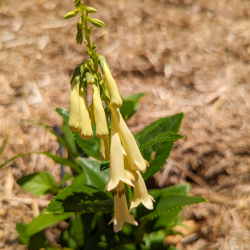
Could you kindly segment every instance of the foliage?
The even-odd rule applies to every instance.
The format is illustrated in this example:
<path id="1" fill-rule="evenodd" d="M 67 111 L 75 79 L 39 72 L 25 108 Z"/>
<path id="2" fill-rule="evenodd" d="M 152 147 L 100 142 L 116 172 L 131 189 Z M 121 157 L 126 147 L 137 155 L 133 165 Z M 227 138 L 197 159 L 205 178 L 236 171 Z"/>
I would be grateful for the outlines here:
<path id="1" fill-rule="evenodd" d="M 155 189 L 149 190 L 149 194 L 153 196 L 156 202 L 154 204 L 154 210 L 147 210 L 142 205 L 132 211 L 135 218 L 141 224 L 137 227 L 126 224 L 118 235 L 114 233 L 111 225 L 107 225 L 111 218 L 113 210 L 113 196 L 109 193 L 103 191 L 109 179 L 109 161 L 105 162 L 98 161 L 79 156 L 82 151 L 86 152 L 91 156 L 98 159 L 99 145 L 98 138 L 94 136 L 92 140 L 86 141 L 77 136 L 78 132 L 72 132 L 65 128 L 68 121 L 68 111 L 57 108 L 56 111 L 63 119 L 65 123 L 62 127 L 64 143 L 71 153 L 67 159 L 47 153 L 45 154 L 58 162 L 70 167 L 74 173 L 74 176 L 67 174 L 58 185 L 52 176 L 47 172 L 40 172 L 21 177 L 17 182 L 22 188 L 31 193 L 37 195 L 54 194 L 55 196 L 45 210 L 28 225 L 20 223 L 16 225 L 20 237 L 20 241 L 30 249 L 35 250 L 42 246 L 46 249 L 58 249 L 51 246 L 45 236 L 45 229 L 50 226 L 55 224 L 60 221 L 65 220 L 69 223 L 69 227 L 61 232 L 60 243 L 64 249 L 156 249 L 175 249 L 162 246 L 163 240 L 179 220 L 178 214 L 182 210 L 183 206 L 205 202 L 204 198 L 189 196 L 190 185 L 187 183 L 160 189 Z M 140 149 L 143 155 L 150 163 L 150 167 L 144 176 L 145 180 L 161 169 L 169 155 L 174 141 L 184 137 L 177 134 L 183 117 L 182 113 L 169 117 L 159 119 L 148 126 L 142 131 L 134 135 L 140 145 Z M 62 183 L 72 178 L 72 184 L 63 189 L 61 187 Z M 127 197 L 133 197 L 133 190 L 128 189 L 126 193 Z M 92 142 L 97 147 L 90 147 Z"/>
<path id="2" fill-rule="evenodd" d="M 156 249 L 176 249 L 172 246 L 164 246 L 163 241 L 175 225 L 179 223 L 180 219 L 178 215 L 184 206 L 205 202 L 205 199 L 188 195 L 190 188 L 188 183 L 160 189 L 149 190 L 149 194 L 155 199 L 154 210 L 149 210 L 141 205 L 131 211 L 135 219 L 140 225 L 136 227 L 130 224 L 123 226 L 120 232 L 115 233 L 109 223 L 113 215 L 115 199 L 111 193 L 103 191 L 110 178 L 110 161 L 100 162 L 99 155 L 101 142 L 95 133 L 95 128 L 98 124 L 93 124 L 93 137 L 83 140 L 79 132 L 72 132 L 69 128 L 69 110 L 56 108 L 57 113 L 61 116 L 64 122 L 61 136 L 54 132 L 51 127 L 38 124 L 56 136 L 57 140 L 67 151 L 69 157 L 65 158 L 46 152 L 36 152 L 22 153 L 4 162 L 0 168 L 19 157 L 32 154 L 42 154 L 63 165 L 71 168 L 72 175 L 66 173 L 58 184 L 49 172 L 40 172 L 21 177 L 17 182 L 24 190 L 39 196 L 48 194 L 55 195 L 43 212 L 29 224 L 18 223 L 16 227 L 21 242 L 31 250 L 46 249 L 60 249 L 51 244 L 45 234 L 46 228 L 55 225 L 61 221 L 67 221 L 68 228 L 61 230 L 60 239 L 61 249 L 90 250 L 95 249 L 134 250 L 139 249 L 143 250 Z M 96 45 L 90 41 L 91 27 L 87 27 L 89 22 L 97 27 L 104 27 L 104 23 L 100 20 L 88 17 L 88 14 L 98 11 L 92 7 L 86 6 L 79 0 L 74 0 L 76 9 L 66 14 L 64 19 L 75 17 L 78 13 L 82 14 L 77 25 L 77 32 L 76 41 L 81 45 L 85 36 L 86 52 L 90 58 L 77 68 L 71 81 L 80 81 L 84 90 L 88 84 L 98 83 L 98 94 L 105 103 L 105 118 L 110 117 L 111 104 L 111 98 L 98 69 L 98 64 L 107 73 L 105 58 L 97 54 Z M 163 167 L 171 151 L 174 141 L 185 137 L 178 133 L 183 117 L 183 112 L 169 117 L 162 118 L 152 123 L 134 136 L 136 143 L 134 143 L 139 153 L 149 163 L 150 167 L 142 176 L 145 181 L 151 177 Z M 120 108 L 121 115 L 126 121 L 138 110 L 139 100 L 144 94 L 140 93 L 122 99 L 123 104 Z M 126 187 L 122 191 L 128 203 L 134 197 L 134 189 Z M 7 137 L 0 148 L 0 154 L 4 151 L 7 141 Z M 63 188 L 63 184 L 70 179 L 72 184 Z M 106 76 L 112 82 L 109 72 Z M 94 159 L 86 158 L 87 154 Z M 116 99 L 121 99 L 119 94 Z M 133 140 L 132 134 L 129 138 Z M 105 119 L 105 124 L 108 125 Z"/>

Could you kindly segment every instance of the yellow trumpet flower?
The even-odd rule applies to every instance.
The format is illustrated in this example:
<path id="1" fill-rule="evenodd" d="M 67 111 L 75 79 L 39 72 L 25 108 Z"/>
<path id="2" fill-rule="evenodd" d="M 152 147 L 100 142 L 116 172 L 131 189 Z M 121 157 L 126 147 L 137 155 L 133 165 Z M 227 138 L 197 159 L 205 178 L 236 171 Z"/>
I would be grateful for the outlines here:
<path id="1" fill-rule="evenodd" d="M 110 106 L 116 109 L 121 107 L 123 102 L 120 95 L 115 81 L 113 78 L 109 68 L 106 61 L 104 57 L 100 56 L 99 55 L 99 60 L 101 63 L 101 67 L 103 71 L 104 75 L 105 74 L 107 86 L 110 97 Z"/>
<path id="2" fill-rule="evenodd" d="M 130 186 L 134 186 L 133 184 L 126 176 L 124 168 L 124 157 L 121 142 L 119 137 L 114 119 L 112 115 L 111 116 L 111 136 L 110 157 L 110 180 L 105 189 L 106 189 L 110 191 L 118 186 L 119 182 L 121 181 L 125 183 Z"/>
<path id="3" fill-rule="evenodd" d="M 79 98 L 79 94 L 80 78 L 74 74 L 74 75 L 71 81 L 70 99 L 69 104 L 69 124 L 68 124 L 71 131 L 79 131 L 80 129 L 80 111 Z"/>
<path id="4" fill-rule="evenodd" d="M 99 90 L 99 88 L 94 84 L 92 88 L 93 90 L 93 100 L 94 110 L 94 114 L 96 125 L 96 136 L 99 138 L 106 138 L 108 135 L 108 130 L 106 118 L 105 112 L 101 101 Z"/>
<path id="5" fill-rule="evenodd" d="M 80 137 L 84 140 L 88 140 L 92 138 L 93 134 L 90 117 L 89 118 L 89 114 L 86 102 L 86 93 L 83 86 L 80 86 L 79 95 L 80 116 L 80 131 L 79 133 Z"/>
<path id="6" fill-rule="evenodd" d="M 136 171 L 135 171 L 130 168 L 129 168 L 127 156 L 123 148 L 124 164 L 125 174 L 126 176 L 133 184 L 138 181 L 139 177 L 139 176 Z"/>
<path id="7" fill-rule="evenodd" d="M 125 221 L 133 225 L 137 226 L 138 224 L 133 215 L 129 214 L 126 198 L 125 194 L 124 185 L 121 181 L 115 191 L 114 196 L 114 215 L 110 222 L 108 224 L 114 223 L 114 230 L 116 233 L 119 232 L 124 224 Z"/>
<path id="8" fill-rule="evenodd" d="M 140 151 L 134 138 L 132 134 L 128 128 L 121 114 L 120 113 L 119 109 L 115 109 L 111 108 L 111 112 L 116 124 L 118 132 L 128 159 L 129 168 L 130 168 L 135 171 L 139 170 L 144 173 L 145 173 L 147 166 L 145 161 L 142 156 Z"/>
<path id="9" fill-rule="evenodd" d="M 104 139 L 102 137 L 100 140 L 100 146 L 99 155 L 99 159 L 103 161 L 108 161 L 109 159 L 109 137 L 108 137 Z"/>
<path id="10" fill-rule="evenodd" d="M 134 196 L 132 200 L 131 199 L 131 204 L 130 209 L 132 209 L 136 207 L 141 203 L 148 209 L 152 210 L 153 208 L 153 201 L 155 202 L 154 198 L 150 195 L 149 195 L 144 181 L 139 171 L 137 171 L 137 173 L 139 176 L 139 177 L 138 181 L 134 184 Z"/>

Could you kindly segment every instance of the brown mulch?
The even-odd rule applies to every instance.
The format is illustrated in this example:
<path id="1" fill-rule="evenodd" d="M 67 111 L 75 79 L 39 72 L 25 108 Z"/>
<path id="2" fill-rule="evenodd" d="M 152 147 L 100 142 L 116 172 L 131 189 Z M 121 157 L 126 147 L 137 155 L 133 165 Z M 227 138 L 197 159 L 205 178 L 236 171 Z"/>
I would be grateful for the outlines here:
<path id="1" fill-rule="evenodd" d="M 98 53 L 104 55 L 108 62 L 123 96 L 141 92 L 148 94 L 141 100 L 140 110 L 127 122 L 133 132 L 139 131 L 156 119 L 184 111 L 185 115 L 180 131 L 187 138 L 177 142 L 165 166 L 155 177 L 156 186 L 161 187 L 188 181 L 192 183 L 192 194 L 207 198 L 210 202 L 186 208 L 182 214 L 185 219 L 205 220 L 199 239 L 177 246 L 183 249 L 250 249 L 250 148 L 249 144 L 250 122 L 250 2 L 242 0 L 168 0 L 123 1 L 94 0 L 84 2 L 98 9 L 99 13 L 91 15 L 106 22 L 106 28 L 101 29 L 93 28 L 93 37 L 98 47 Z M 68 108 L 69 92 L 69 81 L 76 66 L 80 64 L 85 55 L 83 46 L 75 44 L 75 39 L 77 18 L 62 20 L 63 15 L 72 9 L 72 2 L 68 0 L 53 0 L 21 1 L 0 1 L 0 144 L 9 135 L 8 145 L 0 159 L 0 164 L 20 152 L 43 151 L 58 152 L 58 144 L 56 139 L 42 128 L 27 122 L 30 120 L 44 123 L 53 126 L 62 124 L 62 119 L 54 112 L 55 107 Z M 0 171 L 0 249 L 25 249 L 18 244 L 15 222 L 30 222 L 37 213 L 38 207 L 43 208 L 46 204 L 46 197 L 37 199 L 23 191 L 14 181 L 24 175 L 41 170 L 48 170 L 59 180 L 60 170 L 59 165 L 41 155 L 33 155 L 20 158 Z"/>

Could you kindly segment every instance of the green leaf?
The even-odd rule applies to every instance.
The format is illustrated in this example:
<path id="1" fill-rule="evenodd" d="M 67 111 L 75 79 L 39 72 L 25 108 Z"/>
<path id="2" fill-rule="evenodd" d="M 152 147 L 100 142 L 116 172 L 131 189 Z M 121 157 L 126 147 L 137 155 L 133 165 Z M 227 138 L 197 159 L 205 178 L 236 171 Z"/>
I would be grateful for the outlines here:
<path id="1" fill-rule="evenodd" d="M 183 113 L 180 113 L 173 116 L 165 118 L 162 118 L 152 123 L 143 130 L 135 135 L 135 139 L 138 140 L 140 145 L 146 143 L 156 137 L 161 135 L 163 133 L 170 131 L 176 134 L 178 131 L 182 121 L 183 117 Z M 142 175 L 145 181 L 146 180 L 160 170 L 166 162 L 167 159 L 171 151 L 173 145 L 173 141 L 166 141 L 168 142 L 163 142 L 150 146 L 143 150 L 142 155 L 149 163 L 151 167 L 147 169 L 147 171 Z"/>
<path id="2" fill-rule="evenodd" d="M 67 124 L 64 123 L 62 126 L 62 130 L 63 136 L 68 145 L 69 149 L 70 148 L 72 153 L 76 156 L 78 154 L 75 140 L 74 136 L 72 132 L 69 128 Z"/>
<path id="3" fill-rule="evenodd" d="M 90 140 L 84 140 L 80 137 L 78 132 L 73 132 L 73 134 L 77 143 L 84 152 L 90 156 L 91 156 L 94 158 L 99 160 L 99 155 L 100 139 L 96 137 L 95 132 L 95 126 L 93 126 L 93 138 Z M 69 116 L 69 111 L 65 109 L 56 108 L 56 112 L 63 118 L 64 122 L 68 124 Z"/>
<path id="4" fill-rule="evenodd" d="M 172 211 L 168 211 L 164 213 L 165 214 L 159 216 L 154 226 L 154 229 L 160 229 L 165 227 L 173 221 L 178 215 L 182 210 L 182 208 L 180 208 Z"/>
<path id="5" fill-rule="evenodd" d="M 72 214 L 73 213 L 65 213 L 57 215 L 58 214 L 47 214 L 41 213 L 39 216 L 32 220 L 32 222 L 28 225 L 27 230 L 26 232 L 28 236 L 31 236 L 43 230 L 48 227 L 53 225 L 61 221 L 68 219 Z"/>
<path id="6" fill-rule="evenodd" d="M 8 135 L 4 140 L 2 146 L 0 148 L 0 156 L 2 154 L 7 144 L 8 139 Z"/>
<path id="7" fill-rule="evenodd" d="M 155 198 L 153 199 L 157 199 L 163 194 L 169 193 L 172 194 L 179 194 L 188 195 L 191 187 L 189 183 L 182 183 L 184 184 L 174 185 L 169 187 L 158 189 L 151 189 L 149 190 L 149 194 Z"/>
<path id="8" fill-rule="evenodd" d="M 51 174 L 47 172 L 39 172 L 30 175 L 24 176 L 17 181 L 18 184 L 25 190 L 33 194 L 38 195 L 43 195 L 48 193 L 52 191 L 55 191 L 57 186 L 55 181 Z"/>
<path id="9" fill-rule="evenodd" d="M 153 138 L 158 135 L 162 133 L 167 131 L 171 131 L 175 133 L 178 133 L 183 117 L 183 113 L 179 113 L 170 117 L 162 118 L 161 118 L 147 126 L 143 131 L 141 131 L 135 135 L 135 139 L 139 140 L 140 144 L 142 144 Z"/>
<path id="10" fill-rule="evenodd" d="M 141 145 L 140 146 L 140 151 L 143 151 L 148 148 L 148 147 L 153 145 L 156 144 L 168 141 L 175 141 L 179 139 L 183 138 L 185 137 L 179 134 L 176 134 L 171 131 L 167 131 L 165 132 L 164 132 L 159 135 L 158 135 L 145 143 Z"/>
<path id="11" fill-rule="evenodd" d="M 47 248 L 48 242 L 47 238 L 46 240 L 45 232 L 43 231 L 40 232 L 32 236 L 31 237 L 29 243 L 29 250 L 41 250 L 43 248 Z"/>
<path id="12" fill-rule="evenodd" d="M 84 172 L 84 179 L 82 179 L 82 184 L 84 184 L 95 187 L 101 190 L 104 190 L 106 185 L 109 181 L 109 169 L 107 169 L 104 171 L 100 171 L 100 163 L 96 161 L 91 160 L 87 158 L 81 157 L 83 158 L 78 158 L 79 164 L 82 168 Z"/>
<path id="13" fill-rule="evenodd" d="M 149 213 L 141 218 L 141 221 L 152 219 L 156 218 L 164 213 L 169 211 L 173 211 L 177 209 L 180 209 L 187 205 L 196 204 L 201 203 L 206 201 L 206 200 L 200 197 L 183 195 L 184 194 L 175 194 L 165 193 L 161 195 L 160 199 L 157 203 L 153 212 Z"/>
<path id="14" fill-rule="evenodd" d="M 138 109 L 139 105 L 139 99 L 145 95 L 142 93 L 138 93 L 133 95 L 127 96 L 129 97 L 122 98 L 123 102 L 123 104 L 121 108 L 120 107 L 120 111 L 124 119 L 125 120 L 129 119 Z"/>
<path id="15" fill-rule="evenodd" d="M 17 223 L 16 225 L 16 229 L 19 235 L 21 242 L 27 246 L 29 250 L 39 250 L 44 247 L 47 247 L 48 242 L 45 236 L 44 231 L 40 232 L 35 234 L 30 237 L 27 233 L 28 224 L 21 223 Z"/>
<path id="16" fill-rule="evenodd" d="M 132 243 L 126 243 L 128 244 L 124 244 L 119 246 L 114 249 L 115 250 L 136 250 L 137 248 L 135 247 L 137 246 Z"/>
<path id="17" fill-rule="evenodd" d="M 145 181 L 156 173 L 163 167 L 166 162 L 167 158 L 168 158 L 171 151 L 172 150 L 173 142 L 163 142 L 165 143 L 161 143 L 157 149 L 156 149 L 154 158 L 152 160 L 148 159 L 150 166 L 145 173 L 142 174 L 143 177 Z M 146 158 L 144 155 L 143 153 L 143 157 Z M 144 151 L 145 153 L 146 156 L 146 151 Z"/>
<path id="18" fill-rule="evenodd" d="M 71 185 L 63 189 L 50 203 L 46 208 L 44 213 L 52 213 L 75 212 L 80 212 L 93 213 L 101 211 L 112 212 L 113 210 L 113 200 L 104 192 L 89 186 L 78 184 L 74 184 L 76 185 Z"/>
<path id="19" fill-rule="evenodd" d="M 37 154 L 41 154 L 45 155 L 53 160 L 57 163 L 68 166 L 75 170 L 79 173 L 81 172 L 81 171 L 78 165 L 77 165 L 68 159 L 55 155 L 52 154 L 48 152 L 30 152 L 26 153 L 21 153 L 4 162 L 1 166 L 0 164 L 0 169 L 6 165 L 10 162 L 20 157 L 28 155 Z"/>
<path id="20" fill-rule="evenodd" d="M 28 224 L 21 223 L 17 223 L 16 225 L 16 229 L 19 235 L 20 240 L 24 245 L 28 246 L 29 244 L 30 237 L 28 236 L 26 232 L 28 225 Z"/>
<path id="21" fill-rule="evenodd" d="M 65 174 L 62 179 L 58 185 L 59 187 L 67 181 L 71 179 L 72 177 L 72 175 L 68 173 L 65 173 Z"/>

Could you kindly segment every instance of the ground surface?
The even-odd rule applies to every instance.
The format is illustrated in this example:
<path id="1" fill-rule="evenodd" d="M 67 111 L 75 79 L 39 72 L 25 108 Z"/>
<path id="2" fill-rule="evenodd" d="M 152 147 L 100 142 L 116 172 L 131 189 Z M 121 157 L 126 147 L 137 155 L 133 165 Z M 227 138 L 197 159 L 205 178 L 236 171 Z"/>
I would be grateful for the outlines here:
<path id="1" fill-rule="evenodd" d="M 249 144 L 250 120 L 250 2 L 242 0 L 148 0 L 142 1 L 128 0 L 110 1 L 106 0 L 96 1 L 84 1 L 100 11 L 94 16 L 103 20 L 107 24 L 105 29 L 93 29 L 93 36 L 98 46 L 98 52 L 106 57 L 123 96 L 139 92 L 148 93 L 141 101 L 139 112 L 132 117 L 128 123 L 132 132 L 137 132 L 156 119 L 184 111 L 185 115 L 180 131 L 187 138 L 177 142 L 163 170 L 155 176 L 155 185 L 161 187 L 188 181 L 192 182 L 192 194 L 209 199 L 209 203 L 187 208 L 183 213 L 184 219 L 206 219 L 198 240 L 184 246 L 183 249 L 250 249 L 250 148 Z M 62 16 L 72 9 L 72 2 L 68 0 L 53 0 L 21 1 L 0 1 L 0 144 L 8 134 L 9 140 L 0 163 L 21 152 L 38 151 L 58 152 L 58 145 L 54 137 L 35 125 L 25 122 L 25 120 L 39 121 L 54 126 L 63 124 L 54 110 L 55 107 L 68 108 L 69 90 L 69 81 L 75 68 L 85 56 L 83 47 L 75 44 L 76 18 L 63 21 Z M 59 179 L 59 167 L 45 157 L 36 155 L 20 158 L 0 171 L 0 249 L 24 249 L 18 244 L 15 222 L 29 222 L 37 211 L 37 206 L 44 207 L 46 203 L 46 198 L 38 200 L 24 192 L 14 181 L 24 175 L 40 170 L 49 170 Z"/>

